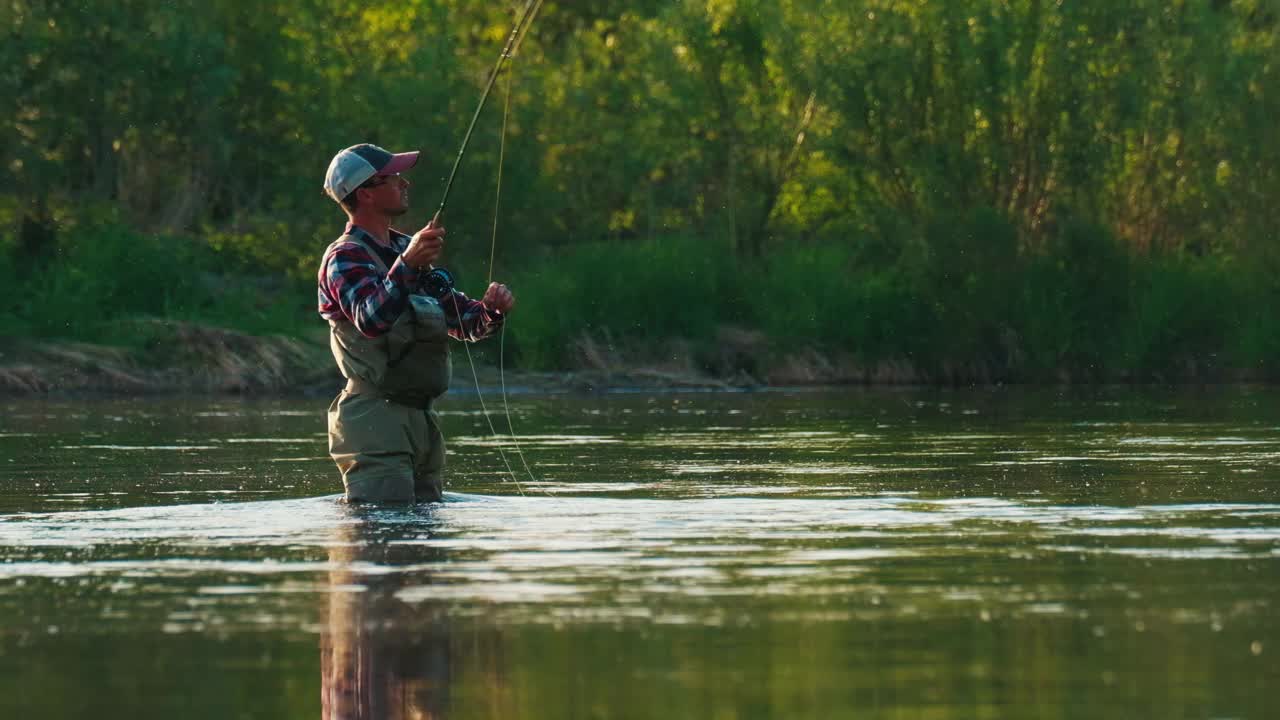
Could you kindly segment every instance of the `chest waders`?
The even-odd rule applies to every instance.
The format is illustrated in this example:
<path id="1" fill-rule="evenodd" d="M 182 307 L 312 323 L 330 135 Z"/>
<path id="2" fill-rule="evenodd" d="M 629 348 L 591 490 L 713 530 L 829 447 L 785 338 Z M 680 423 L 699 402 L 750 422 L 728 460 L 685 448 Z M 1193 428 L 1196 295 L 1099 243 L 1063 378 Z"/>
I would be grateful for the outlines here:
<path id="1" fill-rule="evenodd" d="M 436 299 L 420 294 L 410 294 L 408 304 L 387 334 L 372 338 L 366 337 L 346 318 L 330 319 L 330 350 L 348 385 L 330 407 L 328 417 L 330 453 L 342 472 L 348 500 L 364 501 L 440 501 L 443 490 L 444 440 L 431 404 L 449 388 L 452 370 L 448 329 L 443 311 Z M 378 253 L 357 236 L 345 235 L 326 250 L 325 263 L 338 245 L 351 242 L 365 249 L 382 276 L 390 271 Z"/>
<path id="2" fill-rule="evenodd" d="M 348 319 L 330 319 L 330 347 L 341 373 L 348 381 L 348 391 L 376 395 L 413 408 L 428 409 L 433 401 L 447 391 L 451 380 L 452 370 L 448 330 L 443 310 L 436 299 L 420 294 L 410 294 L 408 306 L 387 334 L 374 338 L 365 337 Z M 362 246 L 373 260 L 380 274 L 385 275 L 390 271 L 379 255 L 358 237 L 347 234 L 331 246 L 326 257 L 340 244 L 349 242 Z"/>

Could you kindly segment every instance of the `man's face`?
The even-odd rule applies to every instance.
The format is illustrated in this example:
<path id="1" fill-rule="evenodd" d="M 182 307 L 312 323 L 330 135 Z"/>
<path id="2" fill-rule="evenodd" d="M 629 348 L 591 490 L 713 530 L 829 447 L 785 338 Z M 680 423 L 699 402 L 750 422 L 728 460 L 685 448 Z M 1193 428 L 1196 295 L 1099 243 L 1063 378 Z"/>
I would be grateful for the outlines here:
<path id="1" fill-rule="evenodd" d="M 410 183 L 399 174 L 385 176 L 376 176 L 363 187 L 367 192 L 366 198 L 369 205 L 384 215 L 391 217 L 403 215 L 408 209 L 408 190 Z M 362 204 L 366 201 L 362 198 Z"/>

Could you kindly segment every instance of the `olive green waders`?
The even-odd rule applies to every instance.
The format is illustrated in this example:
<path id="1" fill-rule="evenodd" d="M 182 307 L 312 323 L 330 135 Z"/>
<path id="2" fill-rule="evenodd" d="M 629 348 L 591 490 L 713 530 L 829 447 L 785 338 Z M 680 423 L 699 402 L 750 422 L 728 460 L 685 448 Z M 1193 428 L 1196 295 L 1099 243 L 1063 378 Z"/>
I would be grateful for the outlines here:
<path id="1" fill-rule="evenodd" d="M 374 392 L 359 392 L 361 382 L 352 383 L 333 401 L 328 412 L 329 450 L 343 476 L 347 500 L 354 501 L 389 502 L 438 501 L 442 499 L 445 444 L 434 410 L 409 407 L 380 396 Z"/>
<path id="2" fill-rule="evenodd" d="M 442 308 L 434 298 L 413 293 L 406 308 L 387 335 L 367 338 L 347 319 L 331 319 L 330 347 L 348 385 L 330 405 L 328 420 L 330 454 L 341 471 L 348 501 L 380 502 L 441 501 L 446 447 L 432 403 L 447 390 L 452 375 L 448 331 Z M 378 255 L 356 236 L 346 235 L 330 246 L 324 262 L 337 246 L 347 241 L 363 246 L 383 274 L 389 272 Z"/>

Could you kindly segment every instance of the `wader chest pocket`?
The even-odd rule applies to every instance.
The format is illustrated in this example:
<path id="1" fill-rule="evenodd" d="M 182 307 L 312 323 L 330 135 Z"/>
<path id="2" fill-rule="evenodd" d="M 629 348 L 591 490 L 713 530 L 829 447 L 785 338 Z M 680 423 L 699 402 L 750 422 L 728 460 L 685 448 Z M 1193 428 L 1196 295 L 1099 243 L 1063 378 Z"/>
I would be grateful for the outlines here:
<path id="1" fill-rule="evenodd" d="M 425 407 L 429 400 L 443 394 L 448 388 L 451 377 L 451 363 L 448 330 L 443 310 L 434 299 L 423 295 L 410 295 L 410 306 L 393 327 L 388 338 L 388 358 L 386 374 L 381 387 L 388 397 L 407 405 Z"/>

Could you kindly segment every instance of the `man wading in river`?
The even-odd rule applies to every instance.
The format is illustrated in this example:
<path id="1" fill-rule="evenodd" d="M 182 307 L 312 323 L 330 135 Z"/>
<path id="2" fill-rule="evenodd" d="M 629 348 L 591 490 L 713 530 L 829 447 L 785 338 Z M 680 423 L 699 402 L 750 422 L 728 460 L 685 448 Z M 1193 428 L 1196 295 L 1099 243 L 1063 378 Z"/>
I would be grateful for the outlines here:
<path id="1" fill-rule="evenodd" d="M 417 164 L 418 151 L 394 154 L 368 143 L 341 150 L 329 164 L 324 186 L 326 193 L 342 206 L 349 218 L 344 234 L 327 248 L 318 273 L 320 314 L 331 323 L 330 347 L 347 385 L 330 406 L 328 413 L 329 451 L 342 473 L 347 501 L 441 501 L 445 446 L 432 403 L 448 389 L 451 373 L 449 337 L 472 342 L 494 334 L 515 301 L 506 286 L 492 282 L 478 302 L 453 289 L 449 273 L 430 267 L 442 254 L 444 229 L 430 224 L 410 237 L 391 228 L 392 220 L 408 211 L 408 181 L 399 175 Z"/>

